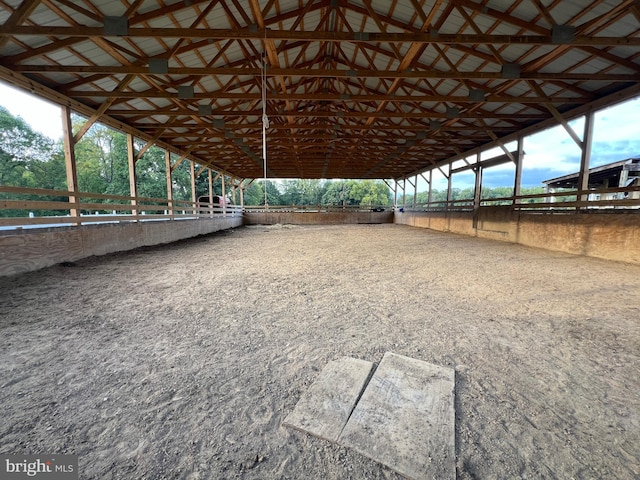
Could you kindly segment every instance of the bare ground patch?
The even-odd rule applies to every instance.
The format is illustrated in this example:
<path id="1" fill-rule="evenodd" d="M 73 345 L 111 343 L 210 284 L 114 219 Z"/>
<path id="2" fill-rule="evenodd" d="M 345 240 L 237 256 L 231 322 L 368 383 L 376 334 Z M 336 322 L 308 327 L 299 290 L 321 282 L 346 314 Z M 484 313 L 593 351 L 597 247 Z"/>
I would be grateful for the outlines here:
<path id="1" fill-rule="evenodd" d="M 0 453 L 78 453 L 82 478 L 289 479 L 397 479 L 394 473 L 355 452 L 280 426 L 282 421 L 328 361 L 347 355 L 379 363 L 385 350 L 456 369 L 456 450 L 458 478 L 638 478 L 640 466 L 640 267 L 395 225 L 307 227 L 248 227 L 169 245 L 91 259 L 0 280 Z"/>

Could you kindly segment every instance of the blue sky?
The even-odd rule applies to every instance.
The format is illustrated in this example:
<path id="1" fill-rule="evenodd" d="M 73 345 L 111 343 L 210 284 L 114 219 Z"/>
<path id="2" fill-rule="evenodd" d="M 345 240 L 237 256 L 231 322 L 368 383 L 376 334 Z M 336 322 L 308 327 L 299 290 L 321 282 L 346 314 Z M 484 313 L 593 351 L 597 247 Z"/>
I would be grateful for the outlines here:
<path id="1" fill-rule="evenodd" d="M 593 167 L 640 155 L 640 97 L 596 112 L 594 119 L 594 131 L 590 166 Z M 522 187 L 542 186 L 542 181 L 575 172 L 579 169 L 581 153 L 580 149 L 562 126 L 557 126 L 526 137 L 524 143 L 525 158 L 523 165 Z M 514 178 L 514 164 L 505 164 L 483 171 L 483 187 L 513 186 Z M 463 172 L 453 176 L 453 187 L 462 189 L 474 186 L 475 180 L 473 172 Z M 447 189 L 447 180 L 439 172 L 434 177 L 434 189 Z M 584 117 L 569 123 L 581 139 L 584 127 Z M 487 159 L 504 154 L 500 148 L 495 148 L 482 154 L 482 159 Z M 424 180 L 419 179 L 418 190 L 425 191 L 428 187 Z M 516 143 L 512 142 L 506 146 L 511 151 L 516 150 Z M 414 193 L 411 186 L 408 193 Z"/>
<path id="2" fill-rule="evenodd" d="M 595 118 L 591 162 L 592 167 L 640 155 L 640 97 L 597 112 Z M 561 125 L 525 138 L 525 155 L 522 186 L 539 186 L 543 180 L 578 171 L 580 160 L 580 150 Z M 36 130 L 56 140 L 62 137 L 62 120 L 59 106 L 43 100 L 0 82 L 0 104 L 8 109 L 12 114 L 20 116 Z M 504 186 L 512 186 L 514 174 L 513 165 L 509 164 L 485 170 L 483 176 L 483 186 L 491 187 Z M 473 173 L 467 172 L 454 175 L 453 187 L 464 188 L 475 185 Z M 447 187 L 446 179 L 440 175 L 434 175 L 434 188 L 442 189 Z M 570 123 L 578 135 L 582 137 L 584 125 L 584 118 Z M 499 149 L 494 149 L 483 154 L 482 158 L 486 159 L 504 153 Z M 418 190 L 423 191 L 428 188 L 424 180 L 419 179 Z M 511 150 L 515 150 L 515 142 L 506 146 Z"/>

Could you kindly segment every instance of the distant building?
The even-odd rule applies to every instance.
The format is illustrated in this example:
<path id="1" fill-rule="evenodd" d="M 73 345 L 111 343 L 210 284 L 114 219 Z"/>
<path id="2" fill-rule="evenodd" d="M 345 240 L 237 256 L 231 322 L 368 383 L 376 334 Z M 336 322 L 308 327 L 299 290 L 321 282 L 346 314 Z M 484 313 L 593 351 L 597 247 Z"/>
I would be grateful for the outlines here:
<path id="1" fill-rule="evenodd" d="M 615 162 L 589 169 L 588 189 L 601 190 L 609 188 L 640 186 L 640 157 L 635 157 L 624 160 Z M 579 176 L 579 172 L 575 172 L 570 174 L 543 181 L 547 191 L 552 193 L 561 189 L 567 189 L 574 190 L 578 189 Z M 631 192 L 611 192 L 590 194 L 588 200 L 594 200 L 640 199 L 640 191 L 633 191 Z"/>

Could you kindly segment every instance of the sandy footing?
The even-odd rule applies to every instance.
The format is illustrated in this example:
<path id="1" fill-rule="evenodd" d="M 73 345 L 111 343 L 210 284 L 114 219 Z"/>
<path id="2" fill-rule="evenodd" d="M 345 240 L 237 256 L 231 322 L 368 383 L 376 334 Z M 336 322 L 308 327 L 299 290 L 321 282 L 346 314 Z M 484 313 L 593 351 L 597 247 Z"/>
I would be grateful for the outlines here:
<path id="1" fill-rule="evenodd" d="M 344 356 L 379 362 L 386 350 L 456 369 L 456 449 L 458 478 L 592 478 L 631 479 L 640 477 L 640 267 L 396 225 L 247 227 L 173 244 L 91 259 L 0 280 L 0 453 L 78 453 L 81 478 L 116 479 L 146 478 L 223 479 L 398 479 L 394 472 L 350 450 L 284 427 L 280 424 L 328 361 Z"/>

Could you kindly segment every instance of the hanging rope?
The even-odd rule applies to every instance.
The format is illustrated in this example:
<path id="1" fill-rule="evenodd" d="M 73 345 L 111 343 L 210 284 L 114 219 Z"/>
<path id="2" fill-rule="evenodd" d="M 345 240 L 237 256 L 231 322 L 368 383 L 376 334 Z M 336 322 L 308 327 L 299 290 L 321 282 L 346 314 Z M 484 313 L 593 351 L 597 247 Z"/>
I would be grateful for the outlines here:
<path id="1" fill-rule="evenodd" d="M 265 207 L 268 207 L 267 190 L 267 148 L 266 131 L 269 127 L 269 120 L 266 112 L 267 80 L 266 71 L 267 67 L 266 48 L 266 29 L 265 27 L 264 50 L 263 54 L 262 71 L 262 143 L 264 170 L 264 197 Z"/>

